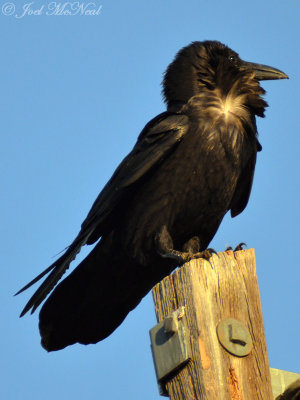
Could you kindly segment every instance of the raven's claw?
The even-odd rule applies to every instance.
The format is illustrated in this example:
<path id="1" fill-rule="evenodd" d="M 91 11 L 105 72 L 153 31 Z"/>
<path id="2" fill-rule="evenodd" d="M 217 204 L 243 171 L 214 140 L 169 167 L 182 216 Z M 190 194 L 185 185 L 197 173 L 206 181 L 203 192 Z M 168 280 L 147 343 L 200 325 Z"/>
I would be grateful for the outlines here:
<path id="1" fill-rule="evenodd" d="M 245 250 L 243 248 L 243 246 L 247 247 L 247 244 L 243 242 L 239 243 L 234 249 L 234 251 L 233 248 L 231 246 L 227 246 L 225 250 L 226 251 L 231 251 L 232 249 L 235 253 L 235 251 Z"/>
<path id="2" fill-rule="evenodd" d="M 164 225 L 161 230 L 156 236 L 157 251 L 160 255 L 165 258 L 171 258 L 177 260 L 181 264 L 185 263 L 193 259 L 199 258 L 203 258 L 209 261 L 213 254 L 218 254 L 215 250 L 211 248 L 206 249 L 202 251 L 193 252 L 191 246 L 184 246 L 189 251 L 179 251 L 173 249 L 173 242 L 171 237 L 165 225 Z M 190 239 L 195 241 L 195 238 Z"/>

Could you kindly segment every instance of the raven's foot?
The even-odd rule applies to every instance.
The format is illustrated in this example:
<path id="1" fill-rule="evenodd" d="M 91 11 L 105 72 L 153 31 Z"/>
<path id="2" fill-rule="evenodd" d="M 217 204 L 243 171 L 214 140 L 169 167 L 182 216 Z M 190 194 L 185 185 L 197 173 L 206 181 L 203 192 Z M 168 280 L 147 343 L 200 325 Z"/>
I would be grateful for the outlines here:
<path id="1" fill-rule="evenodd" d="M 234 249 L 234 251 L 233 248 L 231 246 L 227 246 L 225 250 L 227 253 L 227 251 L 231 251 L 232 249 L 234 252 L 237 251 L 244 250 L 243 246 L 247 247 L 246 243 L 242 242 L 238 244 Z"/>
<path id="2" fill-rule="evenodd" d="M 173 249 L 173 242 L 171 237 L 165 225 L 164 225 L 161 230 L 156 236 L 156 241 L 158 252 L 162 257 L 167 258 L 175 259 L 178 263 L 182 264 L 196 258 L 203 258 L 209 260 L 213 254 L 217 254 L 215 250 L 210 248 L 200 252 L 200 242 L 198 237 L 194 237 L 189 240 L 183 247 L 184 252 Z"/>

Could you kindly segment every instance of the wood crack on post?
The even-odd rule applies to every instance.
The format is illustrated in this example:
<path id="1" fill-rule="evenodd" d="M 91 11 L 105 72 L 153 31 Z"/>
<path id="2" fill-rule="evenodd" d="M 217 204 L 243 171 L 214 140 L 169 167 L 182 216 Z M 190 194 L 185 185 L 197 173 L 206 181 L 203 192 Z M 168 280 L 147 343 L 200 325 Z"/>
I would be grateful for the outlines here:
<path id="1" fill-rule="evenodd" d="M 269 400 L 273 399 L 260 298 L 256 274 L 255 256 L 254 249 L 235 252 L 229 251 L 215 255 L 210 259 L 210 263 L 202 259 L 193 260 L 175 271 L 172 275 L 168 276 L 153 288 L 153 295 L 158 322 L 162 321 L 179 307 L 185 307 L 186 322 L 190 333 L 189 337 L 192 360 L 169 378 L 165 384 L 169 397 L 173 400 L 233 400 Z M 219 340 L 216 330 L 221 321 L 225 327 L 222 346 Z M 240 345 L 242 350 L 248 346 L 250 353 L 242 357 L 234 355 Z M 229 335 L 226 339 L 226 321 L 229 321 Z M 252 342 L 250 347 L 247 337 Z M 227 345 L 230 351 L 226 351 Z"/>

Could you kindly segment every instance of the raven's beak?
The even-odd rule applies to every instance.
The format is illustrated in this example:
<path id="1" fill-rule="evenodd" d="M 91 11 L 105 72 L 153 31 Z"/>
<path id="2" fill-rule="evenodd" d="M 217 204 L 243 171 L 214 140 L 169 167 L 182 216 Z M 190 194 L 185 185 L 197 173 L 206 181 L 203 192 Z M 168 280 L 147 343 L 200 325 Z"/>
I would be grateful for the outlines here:
<path id="1" fill-rule="evenodd" d="M 255 78 L 259 80 L 270 80 L 285 79 L 289 79 L 287 75 L 283 72 L 273 67 L 265 65 L 248 62 L 243 61 L 240 67 L 241 72 L 242 71 L 247 71 L 251 72 L 251 71 L 255 72 Z"/>

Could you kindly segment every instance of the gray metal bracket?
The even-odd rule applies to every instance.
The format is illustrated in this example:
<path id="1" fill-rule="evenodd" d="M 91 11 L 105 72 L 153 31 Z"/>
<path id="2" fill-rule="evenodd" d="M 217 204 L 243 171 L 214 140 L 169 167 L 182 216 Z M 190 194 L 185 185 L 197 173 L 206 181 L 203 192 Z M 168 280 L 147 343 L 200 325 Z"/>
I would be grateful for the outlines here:
<path id="1" fill-rule="evenodd" d="M 189 336 L 189 331 L 186 322 L 185 310 L 184 307 L 180 307 L 169 316 L 155 326 L 150 331 L 151 347 L 156 373 L 160 395 L 168 396 L 164 383 L 169 376 L 182 367 L 190 360 L 191 356 Z"/>

